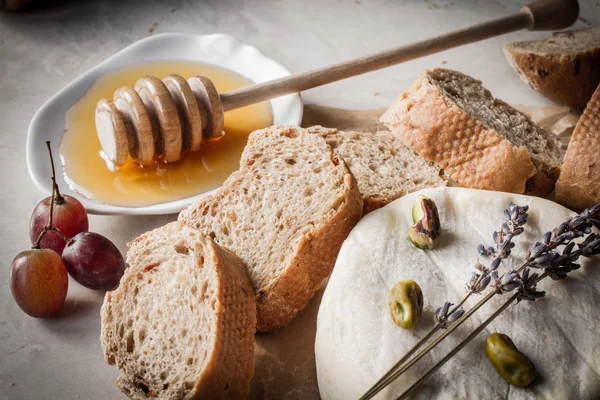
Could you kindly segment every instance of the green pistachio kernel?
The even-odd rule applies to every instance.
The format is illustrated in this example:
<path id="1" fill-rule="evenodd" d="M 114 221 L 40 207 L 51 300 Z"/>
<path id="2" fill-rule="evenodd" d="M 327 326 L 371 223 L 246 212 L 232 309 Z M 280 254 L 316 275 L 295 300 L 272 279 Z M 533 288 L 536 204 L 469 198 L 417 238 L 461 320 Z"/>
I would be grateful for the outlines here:
<path id="1" fill-rule="evenodd" d="M 416 247 L 423 249 L 432 249 L 437 245 L 441 231 L 441 226 L 438 211 L 434 201 L 424 196 L 420 195 L 415 202 L 412 211 L 413 223 L 415 224 L 409 229 L 408 238 Z"/>
<path id="2" fill-rule="evenodd" d="M 507 335 L 499 333 L 493 333 L 488 336 L 486 340 L 486 349 L 488 357 L 493 366 L 501 377 L 510 384 L 517 387 L 526 387 L 533 381 L 536 375 L 536 369 L 533 363 L 522 353 L 518 350 L 512 341 Z"/>
<path id="3" fill-rule="evenodd" d="M 406 280 L 397 282 L 391 289 L 388 298 L 388 305 L 391 316 L 395 324 L 402 328 L 409 329 L 416 325 L 422 313 L 423 307 L 423 295 L 421 289 L 417 283 L 412 280 Z"/>

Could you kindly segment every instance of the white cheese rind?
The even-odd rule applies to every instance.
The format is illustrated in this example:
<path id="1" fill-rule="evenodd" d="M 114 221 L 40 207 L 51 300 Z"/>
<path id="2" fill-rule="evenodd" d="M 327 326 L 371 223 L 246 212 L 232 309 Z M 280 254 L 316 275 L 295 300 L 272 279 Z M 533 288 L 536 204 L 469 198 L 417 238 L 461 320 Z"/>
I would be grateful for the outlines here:
<path id="1" fill-rule="evenodd" d="M 458 302 L 465 292 L 464 287 L 478 258 L 477 244 L 491 245 L 491 233 L 500 228 L 503 209 L 512 201 L 520 205 L 530 205 L 530 216 L 525 233 L 516 240 L 517 246 L 507 266 L 516 269 L 529 244 L 573 214 L 568 209 L 544 199 L 519 195 L 455 188 L 422 189 L 364 217 L 351 233 L 342 248 L 319 309 L 315 347 L 319 388 L 322 399 L 341 399 L 358 398 L 392 366 L 433 324 L 433 312 L 446 301 Z M 547 279 L 538 286 L 547 292 L 547 297 L 534 303 L 524 302 L 510 307 L 421 387 L 414 398 L 431 399 L 469 398 L 476 399 L 506 399 L 563 398 L 592 399 L 600 397 L 600 259 L 587 262 L 566 280 L 557 282 Z M 510 336 L 516 344 L 536 365 L 540 377 L 527 389 L 512 388 L 498 376 L 485 355 L 485 337 L 492 332 L 501 332 Z M 496 309 L 508 296 L 496 296 L 431 353 L 376 398 L 393 400 Z M 398 280 L 413 279 L 421 286 L 424 296 L 424 313 L 417 329 L 407 330 L 397 327 L 388 314 L 387 297 L 389 290 Z M 417 249 L 405 238 L 412 223 L 410 211 L 419 193 L 432 198 L 438 206 L 443 231 L 439 246 L 430 252 Z M 474 305 L 479 296 L 472 296 L 466 306 Z"/>

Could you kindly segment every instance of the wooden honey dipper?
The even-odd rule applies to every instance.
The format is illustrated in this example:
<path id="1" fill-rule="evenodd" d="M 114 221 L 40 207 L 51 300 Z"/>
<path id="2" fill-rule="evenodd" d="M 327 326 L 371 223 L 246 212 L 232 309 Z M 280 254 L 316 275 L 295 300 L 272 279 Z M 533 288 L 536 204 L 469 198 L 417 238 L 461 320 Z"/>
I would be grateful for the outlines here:
<path id="1" fill-rule="evenodd" d="M 187 81 L 179 75 L 169 75 L 162 80 L 151 76 L 144 76 L 137 81 L 135 88 L 123 87 L 115 91 L 113 102 L 105 99 L 99 101 L 96 110 L 96 127 L 105 156 L 117 166 L 124 164 L 130 155 L 139 164 L 149 164 L 158 159 L 167 162 L 174 162 L 180 158 L 182 150 L 199 151 L 203 139 L 220 136 L 223 128 L 224 112 L 291 93 L 298 92 L 449 49 L 522 29 L 537 30 L 553 30 L 566 28 L 577 20 L 579 13 L 578 0 L 536 0 L 522 7 L 520 12 L 448 33 L 443 35 L 318 69 L 230 91 L 219 95 L 209 78 L 199 75 L 191 77 Z"/>

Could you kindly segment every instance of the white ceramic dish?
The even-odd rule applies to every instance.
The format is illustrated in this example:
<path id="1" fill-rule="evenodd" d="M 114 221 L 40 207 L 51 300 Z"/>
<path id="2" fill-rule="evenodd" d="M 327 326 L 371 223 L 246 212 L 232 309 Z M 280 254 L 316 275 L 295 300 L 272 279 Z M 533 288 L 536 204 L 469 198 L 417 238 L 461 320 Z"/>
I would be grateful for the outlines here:
<path id="1" fill-rule="evenodd" d="M 243 43 L 234 37 L 225 34 L 197 35 L 174 33 L 168 33 L 148 37 L 132 44 L 85 73 L 72 82 L 52 97 L 36 112 L 29 126 L 27 141 L 27 162 L 29 173 L 36 186 L 47 194 L 51 193 L 51 171 L 47 154 L 46 141 L 51 140 L 53 153 L 58 156 L 60 142 L 65 129 L 65 115 L 68 109 L 89 89 L 98 78 L 107 72 L 129 65 L 148 61 L 167 60 L 185 60 L 209 63 L 229 69 L 258 83 L 290 75 L 289 71 L 278 63 L 267 57 L 254 47 Z M 62 192 L 77 197 L 91 214 L 126 214 L 133 215 L 166 214 L 178 212 L 196 200 L 213 192 L 205 192 L 192 197 L 170 202 L 141 207 L 126 207 L 104 204 L 90 200 L 70 190 L 61 172 L 57 178 Z M 274 124 L 300 124 L 302 117 L 302 102 L 299 94 L 291 94 L 271 100 Z M 56 156 L 57 169 L 63 171 Z"/>

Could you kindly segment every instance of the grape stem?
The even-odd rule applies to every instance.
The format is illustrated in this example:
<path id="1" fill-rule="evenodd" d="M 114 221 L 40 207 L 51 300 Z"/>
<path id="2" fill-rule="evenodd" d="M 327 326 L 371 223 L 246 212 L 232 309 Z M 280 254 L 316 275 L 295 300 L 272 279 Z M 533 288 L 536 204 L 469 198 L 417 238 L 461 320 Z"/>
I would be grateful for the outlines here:
<path id="1" fill-rule="evenodd" d="M 61 194 L 57 183 L 56 182 L 55 166 L 54 164 L 53 155 L 51 150 L 50 141 L 46 141 L 46 143 L 49 153 L 51 163 L 52 173 L 52 185 L 53 189 L 56 193 L 53 203 L 56 202 L 56 204 L 60 204 L 64 203 L 64 198 Z"/>
<path id="2" fill-rule="evenodd" d="M 60 204 L 64 202 L 64 198 L 60 193 L 58 186 L 56 182 L 54 162 L 52 153 L 50 145 L 50 141 L 46 141 L 50 157 L 52 168 L 52 193 L 50 205 L 49 218 L 48 224 L 44 227 L 37 240 L 34 246 L 31 247 L 34 249 L 40 249 L 40 244 L 42 239 L 48 231 L 53 231 L 63 238 L 67 244 L 67 245 L 71 244 L 74 240 L 63 234 L 60 230 L 53 226 L 53 215 L 54 207 L 55 203 Z"/>

